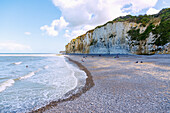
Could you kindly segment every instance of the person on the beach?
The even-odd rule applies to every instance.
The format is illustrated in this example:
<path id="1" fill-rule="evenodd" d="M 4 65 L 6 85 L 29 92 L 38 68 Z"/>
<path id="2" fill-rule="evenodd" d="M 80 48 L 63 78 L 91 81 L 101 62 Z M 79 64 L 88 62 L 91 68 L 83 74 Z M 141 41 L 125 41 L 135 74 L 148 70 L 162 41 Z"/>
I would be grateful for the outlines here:
<path id="1" fill-rule="evenodd" d="M 117 58 L 119 58 L 118 53 L 116 57 Z"/>
<path id="2" fill-rule="evenodd" d="M 118 54 L 113 58 L 119 58 Z"/>
<path id="3" fill-rule="evenodd" d="M 143 63 L 143 61 L 140 61 L 140 63 Z M 138 63 L 138 61 L 135 62 Z"/>

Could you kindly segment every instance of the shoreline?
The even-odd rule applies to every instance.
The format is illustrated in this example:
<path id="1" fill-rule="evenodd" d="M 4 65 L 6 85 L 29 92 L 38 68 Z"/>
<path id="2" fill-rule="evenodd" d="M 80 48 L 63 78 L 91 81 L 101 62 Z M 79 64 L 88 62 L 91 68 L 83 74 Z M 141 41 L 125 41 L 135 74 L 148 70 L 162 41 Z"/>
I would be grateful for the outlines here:
<path id="1" fill-rule="evenodd" d="M 91 74 L 87 69 L 87 68 L 77 61 L 74 60 L 68 57 L 65 57 L 71 62 L 72 62 L 78 66 L 80 70 L 83 70 L 86 74 L 87 77 L 86 80 L 85 86 L 81 88 L 78 88 L 77 87 L 74 89 L 68 92 L 64 95 L 64 97 L 66 96 L 67 98 L 56 100 L 58 101 L 53 101 L 48 104 L 47 105 L 36 110 L 33 110 L 29 113 L 34 113 L 38 112 L 39 113 L 44 112 L 44 111 L 56 106 L 60 103 L 68 101 L 72 101 L 77 98 L 81 96 L 81 95 L 87 91 L 92 87 L 94 86 L 93 78 L 92 78 Z M 75 90 L 76 90 L 78 89 L 78 90 L 74 95 Z"/>
<path id="2" fill-rule="evenodd" d="M 169 92 L 170 68 L 170 55 L 165 55 L 143 56 L 119 56 L 119 58 L 116 58 L 108 56 L 92 56 L 72 55 L 67 56 L 68 60 L 78 65 L 81 70 L 85 71 L 89 78 L 88 78 L 85 86 L 80 90 L 76 89 L 68 92 L 68 95 L 73 94 L 71 97 L 54 102 L 49 105 L 34 112 L 54 113 L 57 112 L 75 112 L 79 113 L 86 112 L 142 112 L 169 112 L 169 101 L 168 96 Z M 82 58 L 84 59 L 84 62 L 81 62 Z M 136 61 L 140 61 L 137 64 Z M 77 94 L 77 90 L 79 91 Z"/>
<path id="3" fill-rule="evenodd" d="M 96 113 L 101 112 L 131 112 L 169 112 L 169 100 L 168 100 L 170 73 L 170 55 L 165 55 L 143 56 L 119 56 L 119 58 L 110 57 L 106 56 L 87 56 L 69 55 L 68 57 L 80 63 L 88 69 L 92 75 L 95 85 L 88 91 L 80 96 L 80 97 L 75 99 L 71 101 L 66 101 L 61 103 L 54 107 L 44 111 L 44 113 L 67 112 L 79 113 L 86 112 L 92 112 Z M 84 62 L 81 61 L 83 58 Z M 138 63 L 135 62 L 138 61 Z"/>

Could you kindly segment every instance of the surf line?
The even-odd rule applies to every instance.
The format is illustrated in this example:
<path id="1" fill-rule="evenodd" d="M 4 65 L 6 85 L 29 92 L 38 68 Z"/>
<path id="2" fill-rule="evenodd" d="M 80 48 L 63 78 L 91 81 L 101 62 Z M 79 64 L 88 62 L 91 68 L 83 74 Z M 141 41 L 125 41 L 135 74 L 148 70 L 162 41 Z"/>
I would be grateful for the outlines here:
<path id="1" fill-rule="evenodd" d="M 4 91 L 7 87 L 9 87 L 14 86 L 12 85 L 16 82 L 15 81 L 26 79 L 34 75 L 38 72 L 42 70 L 42 69 L 39 68 L 39 69 L 33 72 L 31 72 L 25 75 L 26 76 L 22 76 L 20 77 L 15 79 L 11 79 L 7 80 L 0 84 L 0 92 Z"/>
<path id="2" fill-rule="evenodd" d="M 68 60 L 76 64 L 79 68 L 79 69 L 83 70 L 86 74 L 87 76 L 85 86 L 80 89 L 79 90 L 77 93 L 73 94 L 70 96 L 66 98 L 57 100 L 58 101 L 53 101 L 43 107 L 42 107 L 38 109 L 33 110 L 29 113 L 41 112 L 45 112 L 44 111 L 51 108 L 55 106 L 57 106 L 57 104 L 68 101 L 73 100 L 79 97 L 84 93 L 86 93 L 86 91 L 87 91 L 95 85 L 93 81 L 93 78 L 91 74 L 87 69 L 87 68 L 77 61 L 70 59 L 72 58 L 66 57 Z M 71 92 L 73 92 L 78 89 L 74 89 L 70 91 L 69 90 L 68 94 Z"/>

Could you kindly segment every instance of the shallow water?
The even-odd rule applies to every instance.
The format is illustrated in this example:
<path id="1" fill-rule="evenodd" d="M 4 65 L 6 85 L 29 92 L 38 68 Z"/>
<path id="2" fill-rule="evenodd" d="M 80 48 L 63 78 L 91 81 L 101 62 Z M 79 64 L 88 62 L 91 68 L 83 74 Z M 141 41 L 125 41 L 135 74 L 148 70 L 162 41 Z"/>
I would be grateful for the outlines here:
<path id="1" fill-rule="evenodd" d="M 80 86 L 85 84 L 86 75 L 85 72 L 81 71 L 78 67 L 70 63 L 65 57 L 61 56 L 30 56 L 32 55 L 26 56 L 13 56 L 7 55 L 9 56 L 0 56 L 0 112 L 26 112 L 37 109 L 48 104 L 49 102 L 57 100 L 60 98 L 69 91 L 77 87 L 78 84 Z"/>

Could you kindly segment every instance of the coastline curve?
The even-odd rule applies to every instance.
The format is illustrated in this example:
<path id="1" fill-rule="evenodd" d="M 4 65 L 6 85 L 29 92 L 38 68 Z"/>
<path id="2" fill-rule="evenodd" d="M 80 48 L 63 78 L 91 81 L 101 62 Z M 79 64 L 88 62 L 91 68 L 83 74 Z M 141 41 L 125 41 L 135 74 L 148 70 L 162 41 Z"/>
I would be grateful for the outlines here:
<path id="1" fill-rule="evenodd" d="M 57 104 L 68 101 L 72 101 L 77 98 L 81 96 L 81 95 L 87 91 L 95 85 L 92 78 L 91 74 L 87 69 L 87 68 L 77 61 L 73 60 L 70 58 L 66 56 L 65 57 L 71 62 L 72 62 L 78 66 L 80 70 L 84 71 L 86 73 L 86 77 L 87 76 L 85 85 L 82 87 L 77 87 L 70 91 L 65 94 L 65 95 L 63 96 L 67 98 L 62 98 L 56 101 L 53 101 L 51 102 L 47 105 L 36 110 L 31 111 L 30 113 L 41 113 L 52 107 L 57 106 Z"/>

